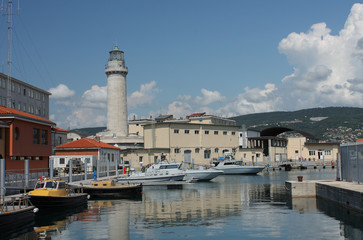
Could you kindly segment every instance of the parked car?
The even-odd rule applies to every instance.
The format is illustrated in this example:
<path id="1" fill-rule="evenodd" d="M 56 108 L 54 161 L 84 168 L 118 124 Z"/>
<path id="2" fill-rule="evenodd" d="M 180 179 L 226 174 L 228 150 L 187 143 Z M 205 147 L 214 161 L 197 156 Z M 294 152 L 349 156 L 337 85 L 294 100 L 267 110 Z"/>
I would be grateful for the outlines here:
<path id="1" fill-rule="evenodd" d="M 84 163 L 80 160 L 72 160 L 72 167 L 73 173 L 80 173 L 84 172 L 85 168 L 84 170 Z M 64 170 L 64 171 L 67 175 L 69 172 L 69 162 L 68 162 Z"/>

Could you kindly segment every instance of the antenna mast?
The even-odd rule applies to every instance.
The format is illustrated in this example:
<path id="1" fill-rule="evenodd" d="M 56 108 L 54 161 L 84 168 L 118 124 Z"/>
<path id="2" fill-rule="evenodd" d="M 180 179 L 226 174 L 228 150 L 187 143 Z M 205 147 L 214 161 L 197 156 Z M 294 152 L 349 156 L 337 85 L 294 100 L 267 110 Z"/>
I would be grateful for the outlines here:
<path id="1" fill-rule="evenodd" d="M 4 12 L 3 15 L 7 15 L 8 16 L 7 20 L 8 26 L 8 59 L 7 63 L 8 67 L 7 80 L 7 107 L 11 107 L 11 84 L 12 86 L 11 77 L 11 63 L 12 65 L 11 57 L 11 53 L 12 33 L 12 15 L 17 15 L 18 13 L 13 13 L 12 10 L 12 0 L 8 0 L 8 2 L 7 6 L 3 7 L 3 3 L 1 6 L 1 10 L 5 11 Z M 18 11 L 19 13 L 19 0 L 18 1 Z"/>

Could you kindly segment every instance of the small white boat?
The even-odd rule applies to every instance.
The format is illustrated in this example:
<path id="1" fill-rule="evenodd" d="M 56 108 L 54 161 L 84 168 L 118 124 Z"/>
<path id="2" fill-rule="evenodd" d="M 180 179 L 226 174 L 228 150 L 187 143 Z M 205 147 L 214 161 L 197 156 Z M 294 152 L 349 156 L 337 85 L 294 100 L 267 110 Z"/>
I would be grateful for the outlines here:
<path id="1" fill-rule="evenodd" d="M 229 175 L 236 174 L 256 174 L 264 170 L 265 166 L 259 166 L 243 165 L 243 161 L 239 160 L 235 160 L 232 154 L 228 152 L 229 153 L 225 153 L 224 160 L 221 160 L 218 164 L 214 169 L 221 170 L 225 173 L 222 174 L 231 174 Z"/>
<path id="2" fill-rule="evenodd" d="M 209 181 L 224 173 L 223 171 L 214 169 L 204 169 L 204 168 L 200 166 L 199 169 L 193 170 L 195 169 L 191 169 L 185 170 L 186 176 L 185 174 L 184 180 L 188 180 L 205 181 Z"/>
<path id="3" fill-rule="evenodd" d="M 163 181 L 182 181 L 184 178 L 186 174 L 182 169 L 181 171 L 181 164 L 183 163 L 170 163 L 166 161 L 162 161 L 160 162 L 152 165 L 143 173 L 134 173 L 129 176 L 125 177 L 119 177 L 117 180 L 121 182 L 127 181 L 128 182 L 138 182 Z"/>

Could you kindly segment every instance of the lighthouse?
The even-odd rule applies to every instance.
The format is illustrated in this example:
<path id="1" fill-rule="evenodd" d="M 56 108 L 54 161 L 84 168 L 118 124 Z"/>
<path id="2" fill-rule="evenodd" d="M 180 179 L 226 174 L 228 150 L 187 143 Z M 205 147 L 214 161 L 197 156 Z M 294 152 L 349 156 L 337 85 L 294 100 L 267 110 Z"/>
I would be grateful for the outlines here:
<path id="1" fill-rule="evenodd" d="M 116 45 L 113 50 L 109 52 L 109 58 L 108 63 L 105 69 L 105 72 L 107 76 L 107 131 L 113 135 L 111 136 L 115 138 L 120 137 L 124 137 L 128 136 L 127 107 L 127 100 L 126 77 L 128 73 L 128 69 L 125 65 L 124 52 L 118 49 L 118 46 Z"/>

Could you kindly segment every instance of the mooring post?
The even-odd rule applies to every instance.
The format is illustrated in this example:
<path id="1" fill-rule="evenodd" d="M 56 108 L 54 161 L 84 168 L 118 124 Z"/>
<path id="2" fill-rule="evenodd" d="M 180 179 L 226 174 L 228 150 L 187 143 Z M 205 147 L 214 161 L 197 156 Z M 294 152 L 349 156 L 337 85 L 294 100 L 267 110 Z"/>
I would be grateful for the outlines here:
<path id="1" fill-rule="evenodd" d="M 29 187 L 29 159 L 25 159 L 24 163 L 24 167 L 25 181 L 24 185 L 26 188 Z"/>
<path id="2" fill-rule="evenodd" d="M 87 179 L 88 175 L 87 177 L 88 170 L 87 172 L 88 168 L 88 165 L 87 167 L 88 163 L 88 159 L 86 157 L 84 160 L 84 171 L 85 177 L 84 175 L 86 181 L 88 178 Z"/>
<path id="3" fill-rule="evenodd" d="M 73 166 L 72 165 L 73 161 L 71 158 L 68 163 L 69 165 L 69 172 L 68 170 L 69 176 L 69 182 L 72 182 L 73 178 Z"/>
<path id="4" fill-rule="evenodd" d="M 1 189 L 0 194 L 1 198 L 3 198 L 4 197 L 6 192 L 5 183 L 5 159 L 1 158 L 0 161 L 0 191 Z"/>
<path id="5" fill-rule="evenodd" d="M 53 158 L 50 158 L 49 161 L 49 165 L 50 179 L 53 179 L 54 175 L 53 177 L 54 173 L 54 163 L 53 165 L 54 161 L 53 163 Z"/>

